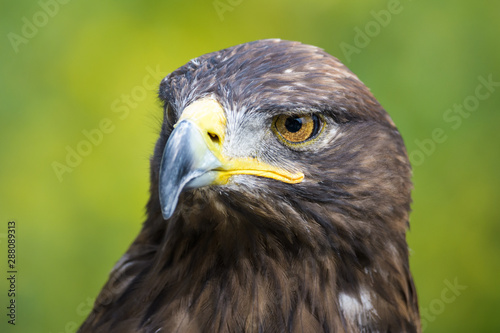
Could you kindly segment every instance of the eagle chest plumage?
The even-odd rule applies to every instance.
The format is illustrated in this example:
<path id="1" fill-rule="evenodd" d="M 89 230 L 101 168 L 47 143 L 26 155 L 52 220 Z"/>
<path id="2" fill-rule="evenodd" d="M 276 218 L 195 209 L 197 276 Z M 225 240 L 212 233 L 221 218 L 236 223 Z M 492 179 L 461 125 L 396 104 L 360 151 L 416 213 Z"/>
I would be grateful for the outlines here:
<path id="1" fill-rule="evenodd" d="M 166 77 L 160 85 L 160 97 L 165 103 L 164 120 L 151 162 L 151 196 L 147 206 L 147 219 L 139 235 L 115 267 L 79 332 L 420 332 L 417 298 L 409 267 L 406 234 L 410 209 L 411 171 L 403 142 L 393 122 L 362 82 L 336 59 L 316 47 L 280 40 L 264 40 L 240 45 L 196 58 Z"/>

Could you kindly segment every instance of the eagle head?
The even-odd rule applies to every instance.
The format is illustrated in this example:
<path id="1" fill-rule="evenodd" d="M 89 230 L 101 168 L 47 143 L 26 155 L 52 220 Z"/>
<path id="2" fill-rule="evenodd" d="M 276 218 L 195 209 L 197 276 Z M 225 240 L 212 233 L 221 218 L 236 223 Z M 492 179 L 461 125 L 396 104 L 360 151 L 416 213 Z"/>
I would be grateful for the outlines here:
<path id="1" fill-rule="evenodd" d="M 147 332 L 289 332 L 418 332 L 420 327 L 416 292 L 410 272 L 406 239 L 411 199 L 411 169 L 403 141 L 393 121 L 363 83 L 337 59 L 317 47 L 284 40 L 261 40 L 202 55 L 171 73 L 160 84 L 159 95 L 164 105 L 161 131 L 151 161 L 151 197 L 148 204 L 148 217 L 140 234 L 112 273 L 114 299 L 96 310 L 93 322 L 107 328 Z"/>

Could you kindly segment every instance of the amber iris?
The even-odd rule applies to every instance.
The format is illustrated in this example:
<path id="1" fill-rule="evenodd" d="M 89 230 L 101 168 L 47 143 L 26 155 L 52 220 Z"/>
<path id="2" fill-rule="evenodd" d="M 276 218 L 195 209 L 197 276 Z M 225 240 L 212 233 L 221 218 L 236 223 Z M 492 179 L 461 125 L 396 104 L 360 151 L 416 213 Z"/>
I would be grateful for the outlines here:
<path id="1" fill-rule="evenodd" d="M 280 115 L 276 117 L 274 123 L 275 129 L 282 138 L 291 143 L 302 143 L 315 137 L 318 133 L 321 127 L 320 118 L 312 113 L 311 115 Z"/>

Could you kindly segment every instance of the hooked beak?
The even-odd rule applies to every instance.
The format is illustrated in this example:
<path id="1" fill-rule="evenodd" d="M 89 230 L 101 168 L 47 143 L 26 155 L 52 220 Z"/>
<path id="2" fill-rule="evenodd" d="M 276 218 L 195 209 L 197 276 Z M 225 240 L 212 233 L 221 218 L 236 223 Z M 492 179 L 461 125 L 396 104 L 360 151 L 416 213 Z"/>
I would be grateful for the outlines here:
<path id="1" fill-rule="evenodd" d="M 210 185 L 225 185 L 231 176 L 237 174 L 245 174 L 275 179 L 288 183 L 300 183 L 305 176 L 301 173 L 293 173 L 260 161 L 255 158 L 229 158 L 221 154 L 225 136 L 226 118 L 223 108 L 216 100 L 209 98 L 204 98 L 189 105 L 183 112 L 179 120 L 175 125 L 165 147 L 161 160 L 159 186 L 160 202 L 163 216 L 166 220 L 172 216 L 177 205 L 180 193 L 185 190 L 198 188 Z"/>

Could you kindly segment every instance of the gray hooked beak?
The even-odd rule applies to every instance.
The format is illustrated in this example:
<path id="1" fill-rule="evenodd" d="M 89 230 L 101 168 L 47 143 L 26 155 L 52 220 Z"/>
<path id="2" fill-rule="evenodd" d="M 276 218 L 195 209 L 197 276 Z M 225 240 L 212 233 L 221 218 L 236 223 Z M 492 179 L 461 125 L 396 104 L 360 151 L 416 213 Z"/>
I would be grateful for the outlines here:
<path id="1" fill-rule="evenodd" d="M 159 183 L 160 200 L 163 216 L 166 220 L 172 216 L 177 204 L 180 193 L 186 189 L 197 188 L 211 184 L 215 180 L 216 174 L 212 170 L 221 166 L 220 162 L 211 152 L 197 126 L 188 120 L 181 120 L 176 126 L 170 136 L 163 152 L 160 169 L 160 185 Z"/>

